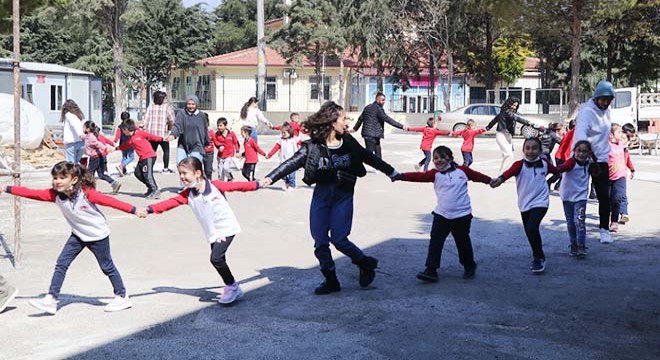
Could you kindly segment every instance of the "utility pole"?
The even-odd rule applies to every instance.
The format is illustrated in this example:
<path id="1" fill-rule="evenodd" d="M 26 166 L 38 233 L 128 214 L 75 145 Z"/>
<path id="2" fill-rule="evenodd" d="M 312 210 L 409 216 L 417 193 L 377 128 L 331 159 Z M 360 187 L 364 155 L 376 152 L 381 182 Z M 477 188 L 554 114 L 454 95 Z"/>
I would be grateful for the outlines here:
<path id="1" fill-rule="evenodd" d="M 267 111 L 266 102 L 266 93 L 265 89 L 266 81 L 265 47 L 264 30 L 264 0 L 257 0 L 257 53 L 258 57 L 257 72 L 258 79 L 257 84 L 257 97 L 259 101 L 259 108 L 263 111 Z"/>
<path id="2" fill-rule="evenodd" d="M 13 12 L 12 16 L 13 26 L 13 60 L 12 64 L 13 70 L 14 99 L 14 165 L 12 174 L 13 178 L 13 186 L 21 186 L 21 133 L 20 110 L 21 91 L 20 78 L 20 13 L 19 0 L 12 0 Z M 22 261 L 21 246 L 21 202 L 20 197 L 14 196 L 14 266 L 19 267 Z"/>

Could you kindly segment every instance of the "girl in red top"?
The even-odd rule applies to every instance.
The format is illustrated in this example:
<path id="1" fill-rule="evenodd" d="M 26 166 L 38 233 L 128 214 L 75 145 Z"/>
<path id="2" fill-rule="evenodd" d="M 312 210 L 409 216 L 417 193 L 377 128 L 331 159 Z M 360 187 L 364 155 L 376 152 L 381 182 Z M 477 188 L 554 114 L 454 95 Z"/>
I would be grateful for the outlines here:
<path id="1" fill-rule="evenodd" d="M 451 133 L 449 131 L 441 130 L 436 129 L 436 120 L 432 117 L 427 120 L 427 126 L 418 128 L 408 128 L 407 131 L 418 132 L 422 132 L 423 134 L 421 142 L 420 147 L 424 155 L 424 157 L 419 163 L 415 164 L 415 170 L 419 171 L 422 166 L 425 173 L 428 169 L 429 165 L 431 161 L 431 151 L 435 138 L 440 135 L 448 135 Z"/>
<path id="2" fill-rule="evenodd" d="M 252 132 L 252 128 L 249 126 L 243 126 L 241 129 L 241 135 L 245 138 L 244 147 L 244 156 L 245 160 L 242 171 L 243 176 L 249 181 L 254 181 L 255 177 L 256 165 L 258 161 L 258 154 L 261 154 L 262 156 L 266 156 L 265 151 L 260 148 L 257 143 L 250 135 Z"/>
<path id="3" fill-rule="evenodd" d="M 136 208 L 132 205 L 100 193 L 96 191 L 94 177 L 89 171 L 78 164 L 63 161 L 56 164 L 51 170 L 52 180 L 52 188 L 39 190 L 22 187 L 9 186 L 5 188 L 0 188 L 0 193 L 5 192 L 14 195 L 42 201 L 52 202 L 56 204 L 71 227 L 71 234 L 57 259 L 54 272 L 47 295 L 41 298 L 30 300 L 30 304 L 40 310 L 53 315 L 57 312 L 57 300 L 68 269 L 71 264 L 83 249 L 87 248 L 93 253 L 103 272 L 109 279 L 114 290 L 115 297 L 104 309 L 108 312 L 120 311 L 132 307 L 121 277 L 111 257 L 109 242 L 110 229 L 106 219 L 96 205 L 108 206 L 127 213 L 136 214 Z"/>
<path id="4" fill-rule="evenodd" d="M 212 179 L 213 166 L 214 156 L 214 147 L 216 140 L 215 136 L 215 132 L 211 129 L 209 117 L 207 113 L 204 113 L 209 136 L 209 144 L 203 148 L 205 152 L 203 156 L 203 168 L 207 179 Z"/>
<path id="5" fill-rule="evenodd" d="M 463 166 L 469 167 L 473 162 L 473 158 L 472 154 L 474 146 L 474 137 L 475 137 L 487 131 L 485 128 L 477 129 L 475 127 L 475 122 L 472 118 L 467 121 L 467 126 L 465 129 L 452 133 L 452 136 L 462 136 L 464 140 L 461 149 L 463 160 Z"/>
<path id="6" fill-rule="evenodd" d="M 230 170 L 234 162 L 233 158 L 239 155 L 240 149 L 240 145 L 235 134 L 227 127 L 228 123 L 226 118 L 220 117 L 217 121 L 217 131 L 214 135 L 213 140 L 215 145 L 218 149 L 217 158 L 217 167 L 218 179 L 222 181 L 232 181 L 234 178 Z"/>
<path id="7" fill-rule="evenodd" d="M 105 146 L 113 147 L 114 145 L 111 141 L 100 134 L 98 126 L 92 121 L 87 120 L 82 126 L 84 134 L 82 137 L 85 143 L 85 151 L 88 158 L 88 162 L 87 167 L 93 176 L 96 173 L 98 173 L 98 177 L 111 185 L 113 193 L 117 193 L 121 187 L 121 183 L 115 180 L 107 174 L 107 158 L 106 158 L 108 151 Z"/>

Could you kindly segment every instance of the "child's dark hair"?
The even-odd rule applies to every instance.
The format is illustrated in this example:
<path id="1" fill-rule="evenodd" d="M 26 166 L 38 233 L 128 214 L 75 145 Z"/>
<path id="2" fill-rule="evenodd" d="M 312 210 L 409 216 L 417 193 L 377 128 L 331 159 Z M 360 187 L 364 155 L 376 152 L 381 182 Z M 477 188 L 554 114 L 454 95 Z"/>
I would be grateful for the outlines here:
<path id="1" fill-rule="evenodd" d="M 623 132 L 628 134 L 632 134 L 636 133 L 636 131 L 633 125 L 627 123 L 622 126 L 622 130 Z"/>
<path id="2" fill-rule="evenodd" d="M 177 167 L 183 167 L 190 170 L 195 171 L 200 171 L 201 175 L 201 177 L 205 179 L 202 162 L 198 159 L 195 157 L 190 156 L 185 158 L 178 163 Z"/>
<path id="3" fill-rule="evenodd" d="M 84 120 L 84 116 L 81 110 L 75 101 L 71 99 L 67 99 L 64 103 L 61 108 L 61 117 L 59 121 L 64 122 L 65 117 L 66 113 L 71 113 L 77 116 L 81 121 Z"/>
<path id="4" fill-rule="evenodd" d="M 130 113 L 125 111 L 120 114 L 120 118 L 122 121 L 126 121 L 126 120 L 130 119 L 131 116 Z"/>
<path id="5" fill-rule="evenodd" d="M 446 146 L 441 145 L 433 149 L 433 154 L 445 159 L 446 159 L 450 162 L 454 161 L 453 153 L 451 149 L 450 148 Z"/>
<path id="6" fill-rule="evenodd" d="M 327 136 L 332 132 L 332 125 L 340 116 L 344 109 L 333 101 L 329 101 L 324 103 L 318 111 L 307 118 L 307 119 L 300 124 L 307 132 L 313 142 L 318 143 L 325 143 Z"/>
<path id="7" fill-rule="evenodd" d="M 590 153 L 592 152 L 592 147 L 590 142 L 586 140 L 580 140 L 576 142 L 573 147 L 573 153 L 579 146 L 584 145 L 586 145 L 587 148 Z"/>
<path id="8" fill-rule="evenodd" d="M 573 119 L 571 121 L 570 119 L 568 126 L 569 130 L 571 130 L 575 127 L 576 123 L 576 121 L 577 120 Z"/>
<path id="9" fill-rule="evenodd" d="M 251 134 L 252 130 L 252 127 L 250 126 L 244 125 L 246 126 L 242 126 L 240 130 L 241 130 L 241 134 L 246 133 Z"/>
<path id="10" fill-rule="evenodd" d="M 77 177 L 78 181 L 73 186 L 73 193 L 75 194 L 79 192 L 81 188 L 95 188 L 95 179 L 92 173 L 87 169 L 78 164 L 66 161 L 62 161 L 55 164 L 51 170 L 51 175 L 54 177 Z"/>
<path id="11" fill-rule="evenodd" d="M 427 126 L 430 127 L 434 127 L 435 118 L 431 117 L 427 119 Z"/>
<path id="12" fill-rule="evenodd" d="M 288 122 L 286 122 L 281 126 L 280 130 L 281 132 L 285 132 L 289 135 L 289 139 L 290 138 L 294 137 L 294 131 L 292 127 L 290 126 Z"/>
<path id="13" fill-rule="evenodd" d="M 226 118 L 225 117 L 221 117 L 217 119 L 217 124 L 222 124 L 226 126 L 228 125 L 228 122 Z"/>
<path id="14" fill-rule="evenodd" d="M 131 119 L 128 119 L 123 121 L 119 128 L 124 130 L 124 129 L 130 132 L 134 132 L 136 130 L 136 126 L 135 121 Z"/>
<path id="15" fill-rule="evenodd" d="M 99 136 L 100 130 L 96 123 L 90 120 L 88 120 L 83 123 L 83 128 L 89 128 L 94 135 L 98 138 Z"/>
<path id="16" fill-rule="evenodd" d="M 527 142 L 530 141 L 536 142 L 538 145 L 539 149 L 542 149 L 542 145 L 541 140 L 537 137 L 529 137 L 531 138 L 526 138 L 523 143 L 523 148 Z"/>
<path id="17" fill-rule="evenodd" d="M 292 112 L 290 115 L 290 120 L 294 120 L 292 119 L 296 116 L 300 116 L 300 114 L 296 112 Z"/>

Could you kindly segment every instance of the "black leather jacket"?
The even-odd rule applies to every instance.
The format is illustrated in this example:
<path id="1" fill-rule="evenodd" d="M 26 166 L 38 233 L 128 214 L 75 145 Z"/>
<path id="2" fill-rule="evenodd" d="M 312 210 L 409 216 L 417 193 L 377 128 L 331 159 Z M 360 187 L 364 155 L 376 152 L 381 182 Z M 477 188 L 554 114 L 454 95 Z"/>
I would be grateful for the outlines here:
<path id="1" fill-rule="evenodd" d="M 384 124 L 385 122 L 399 129 L 403 129 L 403 125 L 390 117 L 384 111 L 383 107 L 374 102 L 374 103 L 368 105 L 364 108 L 362 113 L 359 117 L 353 129 L 357 131 L 362 125 L 362 129 L 361 133 L 362 137 L 384 138 Z"/>
<path id="2" fill-rule="evenodd" d="M 508 131 L 510 135 L 515 135 L 515 122 L 534 127 L 534 125 L 529 121 L 518 115 L 514 112 L 510 110 L 504 110 L 494 117 L 486 127 L 487 130 L 489 130 L 497 123 L 497 132 L 504 131 L 504 130 Z"/>
<path id="3" fill-rule="evenodd" d="M 356 162 L 358 166 L 352 167 L 355 170 L 351 173 L 339 171 L 335 169 L 322 169 L 320 165 L 330 163 L 330 152 L 325 144 L 314 143 L 311 139 L 303 142 L 302 147 L 290 158 L 271 171 L 266 177 L 270 179 L 273 183 L 299 168 L 304 167 L 304 171 L 303 182 L 309 185 L 316 183 L 333 183 L 348 190 L 353 190 L 357 177 L 362 177 L 366 175 L 366 170 L 363 164 L 365 163 L 389 176 L 394 172 L 394 168 L 367 150 L 359 144 L 355 138 L 348 134 L 344 134 L 342 139 L 346 145 L 350 147 L 350 151 L 352 155 L 352 161 Z"/>

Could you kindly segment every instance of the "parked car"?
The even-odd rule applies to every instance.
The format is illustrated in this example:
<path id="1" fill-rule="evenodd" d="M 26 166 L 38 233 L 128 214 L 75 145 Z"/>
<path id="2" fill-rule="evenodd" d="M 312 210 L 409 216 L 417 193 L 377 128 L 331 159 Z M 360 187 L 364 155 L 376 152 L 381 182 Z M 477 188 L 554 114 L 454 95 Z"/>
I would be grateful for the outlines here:
<path id="1" fill-rule="evenodd" d="M 485 127 L 500 111 L 501 105 L 495 104 L 475 103 L 441 115 L 442 119 L 438 125 L 438 129 L 453 131 L 458 131 L 465 128 L 468 119 L 473 119 L 477 128 Z M 526 137 L 534 137 L 538 135 L 538 131 L 530 126 L 524 126 L 521 124 L 517 124 L 516 129 L 516 134 L 520 134 Z M 547 128 L 550 122 L 549 120 L 527 115 L 519 114 L 523 117 L 538 126 L 542 126 Z M 495 132 L 497 127 L 493 127 L 490 132 Z"/>

